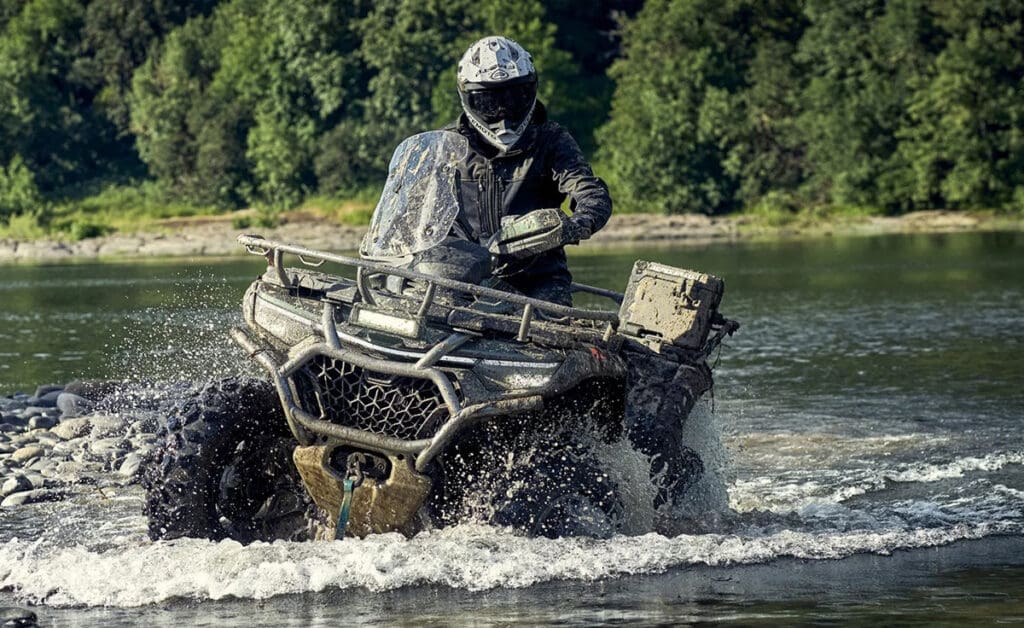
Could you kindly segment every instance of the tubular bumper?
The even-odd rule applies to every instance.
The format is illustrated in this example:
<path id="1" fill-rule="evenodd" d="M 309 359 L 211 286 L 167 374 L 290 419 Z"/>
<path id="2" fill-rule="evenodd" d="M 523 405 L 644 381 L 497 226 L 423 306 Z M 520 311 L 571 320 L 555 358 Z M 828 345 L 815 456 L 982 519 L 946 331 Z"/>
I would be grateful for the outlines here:
<path id="1" fill-rule="evenodd" d="M 462 429 L 475 420 L 486 417 L 513 414 L 538 409 L 543 405 L 542 396 L 534 395 L 466 406 L 462 406 L 448 378 L 436 368 L 428 365 L 412 364 L 376 358 L 341 347 L 336 337 L 330 342 L 324 342 L 308 347 L 295 357 L 279 364 L 269 346 L 243 328 L 235 327 L 230 332 L 232 339 L 266 370 L 275 386 L 291 430 L 300 444 L 311 444 L 317 435 L 377 450 L 415 455 L 415 470 L 422 472 Z M 296 403 L 287 378 L 315 355 L 323 355 L 348 362 L 362 368 L 429 380 L 438 386 L 449 412 L 449 418 L 431 439 L 403 440 L 335 424 L 307 412 Z"/>

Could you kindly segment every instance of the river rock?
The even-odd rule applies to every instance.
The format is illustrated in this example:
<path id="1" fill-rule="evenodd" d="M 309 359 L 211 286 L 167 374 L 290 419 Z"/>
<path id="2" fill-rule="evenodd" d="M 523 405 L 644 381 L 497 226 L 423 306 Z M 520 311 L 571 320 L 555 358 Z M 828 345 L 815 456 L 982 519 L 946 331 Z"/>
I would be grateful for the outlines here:
<path id="1" fill-rule="evenodd" d="M 72 394 L 79 396 L 93 402 L 97 401 L 115 392 L 120 384 L 119 382 L 103 380 L 74 380 L 67 385 L 64 389 L 65 393 Z"/>
<path id="2" fill-rule="evenodd" d="M 54 490 L 46 489 L 35 489 L 23 492 L 15 493 L 4 498 L 0 504 L 0 508 L 7 508 L 20 506 L 25 504 L 56 500 L 60 498 L 60 494 Z"/>
<path id="3" fill-rule="evenodd" d="M 49 408 L 56 407 L 56 402 L 63 389 L 62 387 L 58 387 L 50 389 L 47 387 L 41 387 L 37 390 L 37 394 L 32 397 L 28 400 L 28 403 L 34 406 Z M 39 390 L 44 390 L 43 394 L 39 394 Z"/>
<path id="4" fill-rule="evenodd" d="M 56 402 L 56 406 L 61 412 L 62 418 L 72 418 L 81 416 L 88 413 L 92 410 L 94 403 L 85 398 L 75 394 L 66 392 L 61 392 L 57 398 Z"/>
<path id="5" fill-rule="evenodd" d="M 43 416 L 48 409 L 37 405 L 30 405 L 18 412 L 18 416 L 26 422 L 37 416 Z"/>
<path id="6" fill-rule="evenodd" d="M 4 628 L 31 628 L 38 625 L 37 615 L 32 611 L 27 609 L 16 607 L 0 607 L 0 625 Z"/>
<path id="7" fill-rule="evenodd" d="M 0 397 L 0 412 L 5 413 L 24 407 L 24 403 L 12 397 Z"/>
<path id="8" fill-rule="evenodd" d="M 26 445 L 18 449 L 11 454 L 11 459 L 21 464 L 44 455 L 45 451 L 42 447 L 35 445 Z"/>
<path id="9" fill-rule="evenodd" d="M 0 488 L 0 497 L 6 497 L 9 495 L 30 490 L 34 488 L 32 483 L 29 479 L 22 475 L 16 475 L 7 479 Z"/>
<path id="10" fill-rule="evenodd" d="M 3 419 L 3 421 L 11 424 L 16 426 L 25 427 L 28 423 L 28 419 L 23 417 L 18 414 L 6 414 Z"/>
<path id="11" fill-rule="evenodd" d="M 35 416 L 30 419 L 27 426 L 31 429 L 49 429 L 57 425 L 59 419 L 45 414 L 43 415 Z"/>
<path id="12" fill-rule="evenodd" d="M 63 391 L 66 386 L 59 384 L 45 384 L 37 387 L 33 396 L 34 397 L 39 398 L 51 393 Z"/>
<path id="13" fill-rule="evenodd" d="M 131 437 L 129 441 L 133 450 L 145 451 L 153 448 L 159 438 L 154 434 L 150 434 L 146 433 L 145 434 L 141 434 Z"/>
<path id="14" fill-rule="evenodd" d="M 131 432 L 138 434 L 152 434 L 156 433 L 160 426 L 160 415 L 155 413 L 146 413 L 136 419 L 131 425 Z"/>
<path id="15" fill-rule="evenodd" d="M 121 451 L 126 449 L 127 441 L 121 437 L 116 436 L 112 437 L 97 439 L 89 442 L 88 447 L 91 453 L 99 455 L 108 455 L 114 452 Z"/>
<path id="16" fill-rule="evenodd" d="M 57 443 L 52 450 L 52 455 L 61 459 L 67 459 L 75 453 L 83 450 L 87 445 L 89 439 L 84 436 Z"/>
<path id="17" fill-rule="evenodd" d="M 41 478 L 46 477 L 53 477 L 54 471 L 57 461 L 49 457 L 42 457 L 33 461 L 25 470 L 36 474 Z"/>
<path id="18" fill-rule="evenodd" d="M 73 484 L 81 483 L 85 480 L 82 476 L 85 468 L 82 463 L 71 460 L 60 461 L 55 464 L 52 473 L 52 477 L 62 482 Z"/>
<path id="19" fill-rule="evenodd" d="M 92 428 L 91 436 L 95 439 L 100 439 L 123 433 L 126 429 L 125 420 L 123 417 L 115 415 L 98 415 L 90 417 Z"/>
<path id="20" fill-rule="evenodd" d="M 92 424 L 89 418 L 70 418 L 62 419 L 60 423 L 50 430 L 51 432 L 59 437 L 70 441 L 84 436 L 90 433 L 92 429 Z"/>
<path id="21" fill-rule="evenodd" d="M 36 443 L 47 448 L 51 448 L 63 440 L 56 436 L 52 431 L 45 429 L 37 430 L 30 433 L 30 435 Z"/>
<path id="22" fill-rule="evenodd" d="M 17 433 L 9 434 L 11 444 L 14 444 L 20 448 L 25 446 L 37 444 L 32 433 L 26 432 L 21 432 Z"/>
<path id="23" fill-rule="evenodd" d="M 31 471 L 36 473 L 40 473 L 50 465 L 53 463 L 47 456 L 44 455 L 31 460 L 22 467 L 27 471 Z"/>
<path id="24" fill-rule="evenodd" d="M 70 459 L 78 463 L 85 464 L 91 461 L 92 457 L 89 452 L 87 442 L 85 446 L 76 449 L 70 453 Z"/>
<path id="25" fill-rule="evenodd" d="M 118 470 L 118 474 L 124 477 L 131 479 L 137 475 L 141 466 L 142 460 L 142 456 L 136 452 L 132 452 L 127 455 Z"/>
<path id="26" fill-rule="evenodd" d="M 11 433 L 16 432 L 22 429 L 21 427 L 8 422 L 2 422 L 0 425 L 0 433 Z"/>

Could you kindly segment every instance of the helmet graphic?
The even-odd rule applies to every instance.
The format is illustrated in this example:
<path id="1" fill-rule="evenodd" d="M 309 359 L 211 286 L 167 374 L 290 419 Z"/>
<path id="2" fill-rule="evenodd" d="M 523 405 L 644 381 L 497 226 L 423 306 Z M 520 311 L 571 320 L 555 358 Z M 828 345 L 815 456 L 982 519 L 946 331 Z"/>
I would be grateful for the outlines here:
<path id="1" fill-rule="evenodd" d="M 537 76 L 530 54 L 516 42 L 501 36 L 490 36 L 477 41 L 465 53 L 458 64 L 458 89 L 462 106 L 470 122 L 486 141 L 503 151 L 511 149 L 519 140 L 528 125 L 536 104 Z"/>

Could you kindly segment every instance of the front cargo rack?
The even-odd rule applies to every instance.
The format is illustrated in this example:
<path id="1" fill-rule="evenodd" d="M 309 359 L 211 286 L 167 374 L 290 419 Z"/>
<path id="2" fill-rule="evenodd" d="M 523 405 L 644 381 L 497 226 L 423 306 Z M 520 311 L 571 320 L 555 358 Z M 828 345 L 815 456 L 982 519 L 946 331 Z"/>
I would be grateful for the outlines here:
<path id="1" fill-rule="evenodd" d="M 470 294 L 477 298 L 494 299 L 522 306 L 517 339 L 525 342 L 538 311 L 548 315 L 549 320 L 578 321 L 589 321 L 596 324 L 605 323 L 605 337 L 610 338 L 619 324 L 619 310 L 586 309 L 557 304 L 515 293 L 441 277 L 432 276 L 380 262 L 311 249 L 291 244 L 265 239 L 257 235 L 239 235 L 238 240 L 249 253 L 264 257 L 282 285 L 288 287 L 292 284 L 283 265 L 284 254 L 293 254 L 305 266 L 317 268 L 328 262 L 354 268 L 356 273 L 355 282 L 360 300 L 368 305 L 376 305 L 376 300 L 369 281 L 373 275 L 389 275 L 420 282 L 426 287 L 420 296 L 418 312 L 422 316 L 436 301 L 437 288 L 444 288 Z M 573 292 L 587 293 L 606 298 L 618 305 L 623 301 L 623 293 L 577 283 L 572 283 Z M 500 318 L 505 316 L 483 310 L 473 310 L 474 316 Z"/>

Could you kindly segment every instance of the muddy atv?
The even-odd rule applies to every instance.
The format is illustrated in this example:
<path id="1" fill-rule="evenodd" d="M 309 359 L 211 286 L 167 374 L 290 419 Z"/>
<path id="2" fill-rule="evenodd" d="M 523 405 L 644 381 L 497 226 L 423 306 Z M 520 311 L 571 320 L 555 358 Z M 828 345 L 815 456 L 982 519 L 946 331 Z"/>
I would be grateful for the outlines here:
<path id="1" fill-rule="evenodd" d="M 231 380 L 208 385 L 170 419 L 166 443 L 144 474 L 152 538 L 188 536 L 250 540 L 282 538 L 337 538 L 395 531 L 407 534 L 471 519 L 551 537 L 569 535 L 607 536 L 620 530 L 624 506 L 620 488 L 606 472 L 597 452 L 602 444 L 626 439 L 652 458 L 651 475 L 660 481 L 662 501 L 685 490 L 702 472 L 701 462 L 678 440 L 682 422 L 712 381 L 707 358 L 738 325 L 717 312 L 725 284 L 714 276 L 643 261 L 636 262 L 624 294 L 574 283 L 573 290 L 608 306 L 588 309 L 546 302 L 508 291 L 489 279 L 471 283 L 395 261 L 395 250 L 364 250 L 358 259 L 247 235 L 238 238 L 249 252 L 267 258 L 268 270 L 250 286 L 243 300 L 244 326 L 231 330 L 232 339 L 267 373 L 270 382 Z M 408 201 L 390 215 L 381 201 L 366 241 L 391 242 L 423 236 L 424 219 L 408 220 Z M 457 201 L 451 186 L 434 181 L 429 190 L 404 180 L 401 195 L 426 195 L 432 208 Z M 415 146 L 419 167 L 436 174 L 452 162 L 450 153 L 423 156 L 424 145 Z M 392 169 L 415 170 L 417 165 L 392 161 Z M 426 224 L 448 231 L 436 214 Z M 285 266 L 286 255 L 300 262 L 297 267 Z"/>

